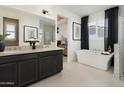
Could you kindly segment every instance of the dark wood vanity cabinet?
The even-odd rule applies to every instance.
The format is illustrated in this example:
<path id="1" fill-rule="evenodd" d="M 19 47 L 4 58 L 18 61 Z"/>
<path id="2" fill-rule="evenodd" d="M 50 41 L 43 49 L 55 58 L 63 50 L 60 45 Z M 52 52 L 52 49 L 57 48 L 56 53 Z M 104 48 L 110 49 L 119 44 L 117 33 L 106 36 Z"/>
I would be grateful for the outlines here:
<path id="1" fill-rule="evenodd" d="M 35 82 L 36 81 L 38 77 L 37 78 L 38 74 L 37 76 L 38 72 L 37 65 L 38 67 L 37 62 L 38 62 L 37 59 L 28 59 L 26 60 L 22 61 L 24 62 L 19 62 L 18 66 L 19 74 L 18 72 L 19 76 L 19 86 L 23 86 L 32 82 Z"/>
<path id="2" fill-rule="evenodd" d="M 62 51 L 56 51 L 52 52 L 47 52 L 43 54 L 43 53 L 40 54 L 39 61 L 39 78 L 42 79 L 43 78 L 51 75 L 61 71 L 63 68 L 63 64 Z"/>
<path id="3" fill-rule="evenodd" d="M 29 84 L 33 82 L 35 82 L 49 76 L 61 71 L 63 69 L 62 56 L 62 50 L 56 50 L 52 51 L 46 52 L 37 53 L 39 52 L 35 53 L 23 54 L 7 56 L 0 56 L 0 86 L 24 86 Z"/>
<path id="4" fill-rule="evenodd" d="M 53 61 L 52 59 L 53 63 L 53 73 L 56 73 L 62 70 L 63 68 L 63 56 L 61 54 L 53 56 Z"/>
<path id="5" fill-rule="evenodd" d="M 46 77 L 52 74 L 52 61 L 50 56 L 48 57 L 44 57 L 39 59 L 39 79 L 45 78 Z M 51 61 L 51 62 L 50 63 L 50 61 Z"/>
<path id="6" fill-rule="evenodd" d="M 15 63 L 7 63 L 9 64 L 4 64 L 0 65 L 0 86 L 4 86 L 2 87 L 9 86 L 17 86 L 17 64 Z"/>

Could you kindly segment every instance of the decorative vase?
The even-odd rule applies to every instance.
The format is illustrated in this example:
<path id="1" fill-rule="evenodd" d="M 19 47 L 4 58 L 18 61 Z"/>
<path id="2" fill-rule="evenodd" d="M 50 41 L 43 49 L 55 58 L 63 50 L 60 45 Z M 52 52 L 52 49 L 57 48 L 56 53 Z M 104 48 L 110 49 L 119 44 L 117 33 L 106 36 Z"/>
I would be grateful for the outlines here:
<path id="1" fill-rule="evenodd" d="M 1 42 L 0 40 L 0 52 L 3 52 L 5 48 L 5 46 L 4 42 Z"/>

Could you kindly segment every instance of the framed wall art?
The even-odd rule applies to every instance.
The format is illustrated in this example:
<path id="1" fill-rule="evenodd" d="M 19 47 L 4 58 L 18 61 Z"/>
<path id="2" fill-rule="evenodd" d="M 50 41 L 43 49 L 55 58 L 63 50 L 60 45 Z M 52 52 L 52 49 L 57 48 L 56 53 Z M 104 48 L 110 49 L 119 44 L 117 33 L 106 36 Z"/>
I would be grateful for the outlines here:
<path id="1" fill-rule="evenodd" d="M 38 28 L 36 27 L 24 25 L 24 42 L 25 42 L 29 40 L 38 39 Z"/>
<path id="2" fill-rule="evenodd" d="M 73 23 L 73 29 L 72 27 L 73 31 L 73 38 L 72 36 L 73 40 L 80 40 L 81 36 L 81 24 L 74 22 Z"/>

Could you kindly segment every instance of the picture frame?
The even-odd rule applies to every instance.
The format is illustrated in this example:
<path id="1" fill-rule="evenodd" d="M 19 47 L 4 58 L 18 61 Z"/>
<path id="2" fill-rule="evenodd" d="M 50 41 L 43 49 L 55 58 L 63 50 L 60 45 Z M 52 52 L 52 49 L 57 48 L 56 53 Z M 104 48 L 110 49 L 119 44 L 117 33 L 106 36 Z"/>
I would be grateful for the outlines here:
<path id="1" fill-rule="evenodd" d="M 91 25 L 87 28 L 89 28 L 89 35 L 96 35 L 96 29 L 97 31 L 96 25 Z"/>
<path id="2" fill-rule="evenodd" d="M 104 38 L 104 26 L 97 26 L 98 31 L 97 29 L 98 33 L 97 31 L 97 37 L 100 38 Z"/>
<path id="3" fill-rule="evenodd" d="M 38 39 L 38 27 L 36 27 L 24 25 L 24 42 L 25 42 L 31 39 Z"/>
<path id="4" fill-rule="evenodd" d="M 74 22 L 73 21 L 73 26 L 72 27 L 73 31 L 73 35 L 72 36 L 73 40 L 75 40 L 79 41 L 81 37 L 81 24 Z"/>

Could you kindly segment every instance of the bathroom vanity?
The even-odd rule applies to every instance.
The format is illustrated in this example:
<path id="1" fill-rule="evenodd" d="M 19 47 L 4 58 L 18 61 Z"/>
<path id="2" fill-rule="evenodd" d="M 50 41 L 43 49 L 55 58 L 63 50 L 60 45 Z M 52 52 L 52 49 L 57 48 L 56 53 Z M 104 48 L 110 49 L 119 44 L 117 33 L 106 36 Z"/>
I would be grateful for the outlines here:
<path id="1" fill-rule="evenodd" d="M 0 6 L 0 35 L 5 35 L 4 40 L 3 40 L 6 46 L 6 48 L 4 52 L 0 52 L 0 87 L 3 86 L 25 86 L 34 82 L 36 82 L 47 77 L 55 74 L 58 72 L 62 71 L 63 67 L 63 63 L 62 53 L 63 49 L 61 48 L 57 48 L 56 45 L 57 40 L 56 39 L 56 18 L 47 17 L 40 15 L 34 14 L 27 12 L 22 11 L 4 6 Z M 35 47 L 35 45 L 36 41 L 37 43 Z"/>
<path id="2" fill-rule="evenodd" d="M 47 77 L 55 74 L 61 71 L 62 71 L 63 67 L 63 62 L 62 53 L 63 49 L 61 48 L 42 48 L 44 49 L 27 50 L 21 50 L 9 51 L 1 52 L 0 55 L 0 86 L 25 86 L 34 82 L 36 82 Z"/>

